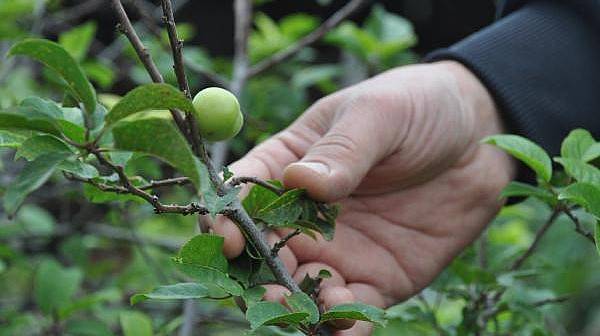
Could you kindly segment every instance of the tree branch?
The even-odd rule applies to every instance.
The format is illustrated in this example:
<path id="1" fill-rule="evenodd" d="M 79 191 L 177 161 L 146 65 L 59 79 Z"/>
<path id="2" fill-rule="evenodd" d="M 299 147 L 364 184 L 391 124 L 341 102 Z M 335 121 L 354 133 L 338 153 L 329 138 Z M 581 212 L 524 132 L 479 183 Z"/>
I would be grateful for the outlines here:
<path id="1" fill-rule="evenodd" d="M 319 40 L 330 31 L 369 1 L 370 0 L 351 0 L 336 12 L 315 30 L 289 47 L 275 54 L 269 58 L 260 62 L 249 69 L 247 76 L 252 77 L 257 75 L 280 63 L 293 56 L 304 48 Z"/>
<path id="2" fill-rule="evenodd" d="M 163 78 L 154 62 L 153 61 L 147 49 L 137 34 L 131 22 L 126 13 L 120 0 L 112 0 L 113 7 L 117 15 L 119 22 L 119 28 L 130 42 L 135 50 L 138 57 L 146 69 L 153 82 L 160 83 L 164 82 Z M 189 139 L 189 134 L 185 126 L 184 121 L 180 113 L 175 110 L 170 110 L 171 114 L 180 131 Z"/>
<path id="3" fill-rule="evenodd" d="M 141 20 L 152 35 L 159 41 L 161 46 L 168 48 L 163 42 L 159 26 L 156 23 L 153 15 L 149 14 L 152 10 L 144 1 L 138 0 L 129 0 L 129 2 L 136 10 L 140 14 Z M 199 66 L 190 60 L 183 57 L 183 63 L 191 70 L 205 77 L 212 82 L 222 87 L 229 87 L 229 83 L 228 80 L 219 75 Z M 180 5 L 184 1 L 179 1 L 176 5 Z M 177 11 L 171 6 L 171 12 Z M 162 15 L 164 18 L 164 11 Z"/>
<path id="4" fill-rule="evenodd" d="M 567 301 L 572 298 L 571 297 L 570 295 L 561 295 L 563 296 L 559 296 L 551 298 L 545 299 L 535 302 L 532 303 L 532 306 L 536 307 L 540 307 L 545 305 L 552 304 L 562 303 Z"/>
<path id="5" fill-rule="evenodd" d="M 575 226 L 575 231 L 587 239 L 594 244 L 596 244 L 596 242 L 593 234 L 585 229 L 579 220 L 579 219 L 570 209 L 566 208 L 565 210 L 564 208 L 564 213 L 569 217 L 574 224 Z"/>
<path id="6" fill-rule="evenodd" d="M 227 216 L 236 223 L 247 235 L 249 239 L 254 245 L 269 267 L 275 276 L 279 284 L 283 285 L 293 293 L 301 291 L 297 283 L 293 279 L 278 256 L 271 255 L 271 249 L 263 233 L 258 228 L 241 205 L 240 201 L 236 200 L 232 205 L 234 210 Z"/>
<path id="7" fill-rule="evenodd" d="M 185 215 L 196 213 L 203 215 L 209 214 L 209 210 L 195 203 L 191 203 L 185 206 L 179 205 L 167 205 L 160 202 L 157 196 L 151 194 L 133 185 L 127 175 L 126 175 L 122 166 L 116 165 L 103 156 L 96 148 L 90 146 L 89 151 L 92 154 L 96 157 L 100 164 L 109 168 L 117 174 L 122 185 L 122 188 L 118 188 L 111 190 L 111 188 L 99 184 L 91 179 L 84 179 L 83 182 L 89 183 L 98 187 L 99 189 L 107 191 L 114 191 L 120 193 L 128 193 L 139 197 L 145 200 L 153 206 L 155 213 L 177 213 Z"/>
<path id="8" fill-rule="evenodd" d="M 239 199 L 233 202 L 231 208 L 222 213 L 237 224 L 255 246 L 277 279 L 278 283 L 286 287 L 292 292 L 299 292 L 300 289 L 291 276 L 278 256 L 273 256 L 266 238 L 244 209 Z M 123 171 L 123 167 L 115 165 L 109 161 L 95 148 L 89 148 L 90 153 L 94 154 L 102 164 L 108 166 L 117 173 L 124 187 L 134 194 L 145 199 L 153 205 L 160 206 L 157 198 L 132 185 Z M 239 35 L 244 32 L 239 28 L 236 41 L 247 41 L 251 11 L 251 4 L 249 0 L 236 0 L 236 21 L 239 27 L 246 27 L 245 35 Z M 129 31 L 128 35 L 137 43 L 138 48 L 134 47 L 140 53 L 145 50 L 135 32 L 119 0 L 112 0 L 120 20 Z M 227 188 L 216 172 L 208 155 L 200 151 L 200 158 L 207 166 L 212 183 L 220 194 L 224 193 Z M 239 94 L 245 82 L 244 69 L 242 63 L 238 63 L 238 72 L 237 93 L 233 90 L 235 94 Z M 246 47 L 238 47 L 238 58 L 246 54 Z M 184 132 L 185 126 L 180 128 L 185 135 L 189 143 L 194 144 L 190 139 L 190 134 Z"/>
<path id="9" fill-rule="evenodd" d="M 174 62 L 174 69 L 180 90 L 190 99 L 192 98 L 187 77 L 186 77 L 183 59 L 183 40 L 179 39 L 176 26 L 172 7 L 171 0 L 161 0 L 161 3 L 163 11 L 163 21 L 166 25 L 171 48 Z"/>
<path id="10" fill-rule="evenodd" d="M 519 269 L 527 259 L 536 249 L 541 239 L 547 231 L 552 225 L 555 221 L 557 217 L 561 214 L 561 209 L 557 208 L 553 210 L 553 211 L 549 218 L 546 221 L 538 230 L 536 233 L 534 240 L 527 250 L 517 259 L 515 261 L 510 267 L 510 271 L 514 271 Z"/>

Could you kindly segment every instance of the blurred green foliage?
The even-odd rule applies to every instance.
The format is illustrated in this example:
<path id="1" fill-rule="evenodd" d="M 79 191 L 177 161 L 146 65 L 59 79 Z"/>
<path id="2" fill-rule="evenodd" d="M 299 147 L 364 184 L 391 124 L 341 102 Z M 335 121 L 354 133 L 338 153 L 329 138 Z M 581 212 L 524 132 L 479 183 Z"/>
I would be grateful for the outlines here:
<path id="1" fill-rule="evenodd" d="M 33 194 L 12 220 L 2 213 L 0 227 L 0 335 L 36 335 L 47 334 L 82 335 L 170 335 L 176 333 L 183 323 L 180 303 L 147 301 L 131 308 L 128 300 L 134 293 L 145 292 L 179 277 L 170 258 L 181 245 L 196 233 L 196 218 L 191 216 L 155 215 L 150 207 L 128 196 L 105 193 L 67 181 L 56 173 L 41 190 Z M 537 229 L 549 215 L 548 206 L 534 198 L 525 202 L 506 207 L 490 226 L 483 238 L 471 246 L 422 294 L 387 310 L 388 327 L 376 329 L 375 335 L 465 335 L 474 321 L 472 314 L 480 292 L 492 288 L 507 288 L 502 303 L 506 308 L 485 326 L 491 334 L 514 335 L 595 335 L 600 328 L 600 264 L 593 246 L 572 232 L 572 224 L 563 215 L 541 243 L 540 249 L 521 271 L 507 272 L 505 267 L 530 245 Z M 240 98 L 248 122 L 241 135 L 231 142 L 231 159 L 241 156 L 258 143 L 287 126 L 318 98 L 350 84 L 345 79 L 344 56 L 324 60 L 319 48 L 311 47 L 270 71 L 250 80 Z M 418 42 L 410 22 L 376 4 L 364 24 L 345 22 L 328 34 L 318 47 L 335 47 L 339 54 L 354 57 L 368 75 L 417 61 L 417 56 L 410 49 Z M 100 93 L 116 93 L 115 89 L 149 82 L 148 75 L 122 36 L 97 51 L 90 47 L 96 42 L 97 23 L 90 21 L 57 31 L 57 40 L 78 62 Z M 53 97 L 55 101 L 62 101 L 61 89 L 63 84 L 54 73 L 24 60 L 2 58 L 0 65 L 0 109 L 18 105 L 29 96 Z M 255 15 L 249 48 L 250 62 L 256 63 L 288 47 L 312 31 L 320 23 L 316 17 L 298 12 L 276 21 L 263 13 Z M 9 46 L 26 37 L 44 35 L 32 28 L 64 9 L 59 1 L 1 0 L 0 8 L 0 49 L 3 58 Z M 239 335 L 249 328 L 233 300 L 218 302 L 198 300 L 194 304 L 205 335 Z M 198 73 L 210 72 L 229 79 L 232 66 L 229 58 L 212 55 L 200 46 L 185 45 L 186 65 L 194 92 L 208 85 L 211 81 Z M 128 174 L 138 176 L 140 182 L 173 175 L 173 168 L 145 155 L 125 153 L 112 154 L 113 161 L 122 161 Z M 137 22 L 139 31 L 167 83 L 176 84 L 165 34 L 156 35 L 142 22 Z M 2 193 L 12 182 L 25 160 L 9 160 L 19 139 L 9 139 L 0 132 L 1 175 L 0 186 Z M 194 197 L 188 188 L 159 192 L 165 203 L 183 202 Z M 196 34 L 194 22 L 177 24 L 183 40 L 191 40 Z M 260 335 L 293 335 L 278 328 L 263 327 L 256 332 Z M 567 302 L 534 307 L 538 303 L 565 295 L 570 296 Z M 577 212 L 584 226 L 592 228 L 596 220 L 591 215 Z M 482 267 L 479 249 L 485 245 L 486 267 Z M 73 111 L 62 108 L 65 118 L 80 124 L 69 117 Z"/>

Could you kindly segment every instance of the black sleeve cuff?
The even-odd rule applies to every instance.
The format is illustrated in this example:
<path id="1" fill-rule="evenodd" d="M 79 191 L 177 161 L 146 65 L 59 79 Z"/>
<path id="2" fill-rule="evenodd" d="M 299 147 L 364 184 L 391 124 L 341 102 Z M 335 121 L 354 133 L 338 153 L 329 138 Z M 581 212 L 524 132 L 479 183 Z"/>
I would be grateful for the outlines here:
<path id="1" fill-rule="evenodd" d="M 579 127 L 589 129 L 597 138 L 600 133 L 600 39 L 598 35 L 598 24 L 566 2 L 544 1 L 534 1 L 447 49 L 436 51 L 426 57 L 427 61 L 450 59 L 463 63 L 478 77 L 491 93 L 499 107 L 509 132 L 523 135 L 538 143 L 553 155 L 559 153 L 561 140 L 573 129 Z"/>

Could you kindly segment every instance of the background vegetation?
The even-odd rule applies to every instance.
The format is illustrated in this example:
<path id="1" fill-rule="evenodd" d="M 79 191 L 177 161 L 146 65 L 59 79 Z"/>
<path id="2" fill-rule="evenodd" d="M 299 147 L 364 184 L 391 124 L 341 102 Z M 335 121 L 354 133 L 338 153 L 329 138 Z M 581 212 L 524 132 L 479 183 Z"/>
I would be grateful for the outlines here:
<path id="1" fill-rule="evenodd" d="M 55 174 L 45 186 L 31 195 L 13 219 L 0 211 L 0 335 L 66 334 L 71 335 L 160 335 L 183 334 L 193 325 L 194 335 L 238 335 L 249 328 L 233 301 L 215 302 L 206 300 L 162 302 L 148 301 L 132 307 L 128 302 L 132 295 L 172 281 L 178 276 L 169 259 L 180 246 L 198 231 L 195 216 L 155 215 L 150 206 L 129 197 L 100 192 Z M 415 298 L 388 309 L 389 326 L 377 330 L 376 335 L 463 335 L 472 333 L 512 335 L 597 335 L 600 328 L 600 263 L 593 245 L 574 233 L 571 221 L 563 215 L 542 239 L 536 253 L 517 271 L 508 266 L 530 246 L 552 211 L 544 201 L 531 199 L 505 208 L 481 238 L 464 252 L 432 285 Z M 212 156 L 222 164 L 235 160 L 261 141 L 286 126 L 317 98 L 381 71 L 417 61 L 420 57 L 413 51 L 418 39 L 410 22 L 376 2 L 369 5 L 367 18 L 361 22 L 344 21 L 317 44 L 302 49 L 293 57 L 251 79 L 239 96 L 247 122 L 242 134 L 229 143 L 213 145 Z M 122 94 L 137 85 L 150 82 L 148 76 L 124 37 L 116 33 L 110 41 L 97 36 L 108 29 L 97 21 L 80 19 L 103 5 L 103 1 L 88 0 L 65 6 L 61 1 L 1 0 L 0 13 L 0 109 L 10 108 L 30 96 L 50 97 L 61 102 L 62 83 L 47 69 L 24 58 L 3 58 L 11 45 L 29 36 L 48 37 L 59 42 L 80 63 L 106 105 L 114 104 L 114 94 Z M 307 13 L 292 13 L 276 20 L 260 11 L 266 1 L 255 1 L 255 13 L 249 43 L 249 61 L 254 65 L 291 46 L 318 27 L 322 20 Z M 134 24 L 167 82 L 176 85 L 167 38 L 162 28 L 160 8 L 148 1 L 125 1 L 126 7 L 139 20 Z M 215 55 L 201 45 L 185 44 L 185 63 L 193 93 L 209 85 L 224 85 L 232 76 L 232 58 Z M 21 171 L 26 159 L 14 159 L 16 142 L 0 132 L 0 189 L 5 190 Z M 173 175 L 173 169 L 148 156 L 136 154 L 126 163 L 127 173 L 151 180 Z M 504 310 L 494 311 L 482 325 L 478 318 L 489 309 L 487 293 L 501 290 Z M 181 188 L 160 193 L 164 202 L 183 202 L 192 197 L 190 189 Z M 195 21 L 178 24 L 181 39 L 190 40 L 209 32 L 197 30 Z M 583 226 L 591 230 L 596 219 L 580 210 L 575 210 Z M 261 335 L 290 334 L 276 328 L 264 328 L 256 332 Z M 187 1 L 176 1 L 176 9 L 183 11 Z M 320 0 L 317 5 L 334 6 L 327 1 Z"/>

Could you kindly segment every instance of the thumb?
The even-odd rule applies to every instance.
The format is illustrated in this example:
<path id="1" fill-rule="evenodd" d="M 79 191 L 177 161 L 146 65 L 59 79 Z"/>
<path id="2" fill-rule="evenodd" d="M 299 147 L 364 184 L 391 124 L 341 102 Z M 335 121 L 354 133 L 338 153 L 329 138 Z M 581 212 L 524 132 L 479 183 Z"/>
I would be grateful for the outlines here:
<path id="1" fill-rule="evenodd" d="M 310 196 L 318 200 L 326 202 L 332 202 L 348 196 L 355 190 L 374 164 L 382 158 L 390 146 L 386 146 L 385 132 L 378 130 L 381 126 L 375 113 L 370 113 L 364 110 L 359 111 L 355 108 L 345 109 L 334 119 L 330 128 L 319 140 L 312 144 L 300 161 L 288 165 L 284 171 L 284 182 L 287 188 L 305 188 Z"/>

